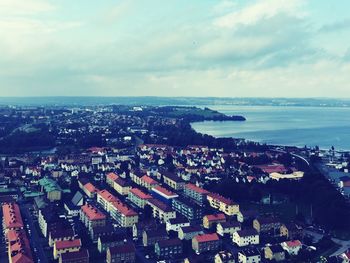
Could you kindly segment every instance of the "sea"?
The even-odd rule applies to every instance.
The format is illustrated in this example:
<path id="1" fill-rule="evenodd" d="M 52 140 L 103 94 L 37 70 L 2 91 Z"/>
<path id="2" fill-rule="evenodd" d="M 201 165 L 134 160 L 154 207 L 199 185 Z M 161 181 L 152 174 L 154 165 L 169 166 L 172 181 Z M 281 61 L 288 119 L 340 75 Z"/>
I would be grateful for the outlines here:
<path id="1" fill-rule="evenodd" d="M 248 119 L 244 122 L 228 121 L 208 121 L 192 123 L 192 127 L 198 132 L 211 135 L 217 137 L 225 137 L 242 138 L 253 141 L 276 145 L 295 146 L 302 147 L 306 146 L 311 147 L 318 146 L 322 149 L 330 149 L 333 145 L 336 150 L 350 150 L 350 107 L 319 107 L 287 106 L 247 106 L 225 105 L 207 105 L 206 107 L 213 109 L 228 115 L 241 115 Z"/>

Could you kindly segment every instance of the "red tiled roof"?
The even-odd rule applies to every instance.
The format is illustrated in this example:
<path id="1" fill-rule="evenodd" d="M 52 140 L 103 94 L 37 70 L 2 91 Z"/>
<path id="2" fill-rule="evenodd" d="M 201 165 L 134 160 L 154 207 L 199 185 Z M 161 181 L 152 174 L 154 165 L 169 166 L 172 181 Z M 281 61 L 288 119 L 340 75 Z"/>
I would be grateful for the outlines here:
<path id="1" fill-rule="evenodd" d="M 132 188 L 131 190 L 130 188 L 130 192 L 135 195 L 142 199 L 150 199 L 153 197 L 150 195 L 145 193 L 139 189 L 137 188 Z"/>
<path id="2" fill-rule="evenodd" d="M 219 236 L 215 233 L 211 234 L 207 234 L 199 235 L 195 236 L 195 238 L 199 243 L 202 242 L 219 241 Z"/>
<path id="3" fill-rule="evenodd" d="M 24 231 L 25 230 L 9 230 L 7 234 L 7 238 L 9 246 L 10 254 L 14 256 L 11 256 L 11 262 L 14 263 L 32 263 L 34 262 L 32 258 L 32 253 L 31 253 L 29 241 Z"/>
<path id="4" fill-rule="evenodd" d="M 72 240 L 68 240 L 56 241 L 55 244 L 57 250 L 59 250 L 68 248 L 81 247 L 82 243 L 81 245 L 81 240 L 79 239 L 76 239 Z"/>
<path id="5" fill-rule="evenodd" d="M 98 192 L 99 190 L 99 189 L 95 187 L 92 183 L 88 183 L 84 185 L 84 188 L 91 193 Z"/>
<path id="6" fill-rule="evenodd" d="M 7 203 L 9 204 L 4 204 L 2 207 L 3 214 L 5 226 L 7 228 L 23 228 L 23 223 L 20 212 L 19 206 L 15 203 Z"/>
<path id="7" fill-rule="evenodd" d="M 236 203 L 231 200 L 232 199 L 226 198 L 216 193 L 211 193 L 207 195 L 210 196 L 210 197 L 219 201 L 226 204 L 227 205 L 235 205 Z"/>
<path id="8" fill-rule="evenodd" d="M 151 185 L 154 184 L 152 185 L 158 184 L 158 182 L 150 177 L 146 175 L 145 175 L 141 177 L 141 181 L 142 180 Z"/>
<path id="9" fill-rule="evenodd" d="M 220 214 L 206 215 L 206 216 L 209 222 L 210 221 L 225 220 L 226 220 L 226 218 L 224 214 L 222 213 L 218 213 Z"/>
<path id="10" fill-rule="evenodd" d="M 81 209 L 83 213 L 87 216 L 89 220 L 101 220 L 106 218 L 106 216 L 100 211 L 95 207 L 90 204 L 87 204 L 83 206 L 82 205 Z"/>
<path id="11" fill-rule="evenodd" d="M 66 260 L 81 260 L 85 259 L 85 260 L 89 258 L 89 251 L 86 249 L 82 249 L 79 251 L 63 253 L 61 256 L 63 262 L 66 262 Z"/>
<path id="12" fill-rule="evenodd" d="M 104 190 L 99 191 L 98 194 L 100 196 L 105 200 L 108 202 L 115 202 L 120 201 L 120 200 L 108 191 L 104 189 Z"/>
<path id="13" fill-rule="evenodd" d="M 288 247 L 297 247 L 302 245 L 300 241 L 298 240 L 295 240 L 291 241 L 287 241 L 286 243 Z"/>
<path id="14" fill-rule="evenodd" d="M 137 214 L 134 210 L 130 208 L 126 205 L 119 201 L 120 202 L 114 202 L 113 205 L 119 212 L 125 216 L 136 216 Z"/>
<path id="15" fill-rule="evenodd" d="M 198 193 L 203 194 L 209 194 L 209 191 L 208 191 L 193 184 L 190 183 L 185 186 L 186 187 Z"/>
<path id="16" fill-rule="evenodd" d="M 106 177 L 108 177 L 106 178 L 112 181 L 114 181 L 118 178 L 120 177 L 116 174 L 112 172 L 110 173 L 108 173 Z"/>

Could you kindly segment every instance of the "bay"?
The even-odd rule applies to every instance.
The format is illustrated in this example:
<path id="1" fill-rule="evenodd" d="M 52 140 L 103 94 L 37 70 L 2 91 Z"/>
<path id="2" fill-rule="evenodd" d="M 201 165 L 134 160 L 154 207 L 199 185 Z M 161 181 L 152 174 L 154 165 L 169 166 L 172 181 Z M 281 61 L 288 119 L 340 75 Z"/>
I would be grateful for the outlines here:
<path id="1" fill-rule="evenodd" d="M 244 122 L 224 121 L 226 122 L 210 121 L 192 123 L 192 127 L 198 132 L 208 134 L 217 137 L 227 137 L 242 138 L 267 144 L 295 146 L 303 147 L 305 145 L 313 147 L 317 145 L 323 149 L 329 149 L 332 145 L 338 150 L 350 150 L 350 108 L 344 107 L 311 107 L 267 106 L 248 106 L 214 105 L 206 105 L 210 108 L 229 115 L 242 115 L 248 119 Z"/>

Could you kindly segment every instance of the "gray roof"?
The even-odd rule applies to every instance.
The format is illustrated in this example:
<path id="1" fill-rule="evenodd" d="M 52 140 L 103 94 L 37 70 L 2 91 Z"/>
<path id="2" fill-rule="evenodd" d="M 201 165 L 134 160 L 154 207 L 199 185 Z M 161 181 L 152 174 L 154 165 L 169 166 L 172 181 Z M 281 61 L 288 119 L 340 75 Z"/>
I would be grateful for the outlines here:
<path id="1" fill-rule="evenodd" d="M 72 201 L 73 205 L 77 206 L 79 202 L 83 199 L 83 196 L 80 191 L 77 191 L 75 195 L 73 196 Z"/>

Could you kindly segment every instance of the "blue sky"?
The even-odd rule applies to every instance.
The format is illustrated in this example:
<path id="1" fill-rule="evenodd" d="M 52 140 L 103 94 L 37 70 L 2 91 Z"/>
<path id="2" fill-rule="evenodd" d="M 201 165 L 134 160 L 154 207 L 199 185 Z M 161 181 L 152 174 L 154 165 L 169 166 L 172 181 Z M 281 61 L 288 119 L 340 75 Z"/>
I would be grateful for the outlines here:
<path id="1" fill-rule="evenodd" d="M 133 0 L 119 1 L 105 0 L 97 1 L 75 0 L 0 0 L 0 96 L 143 96 L 148 95 L 159 96 L 278 97 L 350 97 L 350 0 L 329 1 L 317 0 L 225 0 L 221 1 L 207 0 L 194 1 L 176 0 Z"/>

